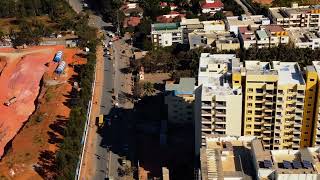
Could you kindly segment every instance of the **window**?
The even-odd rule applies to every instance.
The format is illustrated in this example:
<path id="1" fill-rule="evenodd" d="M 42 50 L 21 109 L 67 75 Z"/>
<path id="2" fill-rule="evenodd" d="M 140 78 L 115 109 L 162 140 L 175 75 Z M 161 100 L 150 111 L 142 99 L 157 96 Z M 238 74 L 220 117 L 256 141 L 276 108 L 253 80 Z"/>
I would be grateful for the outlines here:
<path id="1" fill-rule="evenodd" d="M 305 132 L 303 133 L 307 135 L 308 133 L 309 132 Z"/>
<path id="2" fill-rule="evenodd" d="M 256 93 L 263 93 L 263 89 L 256 89 Z"/>
<path id="3" fill-rule="evenodd" d="M 248 92 L 253 92 L 253 89 L 252 88 L 248 88 Z"/>
<path id="4" fill-rule="evenodd" d="M 310 79 L 310 81 L 314 81 L 314 79 Z"/>
<path id="5" fill-rule="evenodd" d="M 235 81 L 235 83 L 239 83 L 239 81 Z"/>
<path id="6" fill-rule="evenodd" d="M 248 100 L 252 100 L 253 98 L 253 96 L 248 96 Z"/>
<path id="7" fill-rule="evenodd" d="M 310 92 L 314 91 L 312 90 L 314 89 L 309 89 Z"/>
<path id="8" fill-rule="evenodd" d="M 251 125 L 246 125 L 246 128 L 251 128 Z"/>
<path id="9" fill-rule="evenodd" d="M 283 90 L 278 90 L 279 95 L 280 94 L 283 94 Z"/>
<path id="10" fill-rule="evenodd" d="M 252 103 L 248 103 L 248 107 L 252 107 Z"/>
<path id="11" fill-rule="evenodd" d="M 247 121 L 251 121 L 252 119 L 253 118 L 249 117 L 248 116 Z"/>
<path id="12" fill-rule="evenodd" d="M 278 101 L 282 101 L 284 99 L 282 97 L 278 97 Z"/>
<path id="13" fill-rule="evenodd" d="M 308 104 L 308 106 L 311 106 L 311 104 Z"/>
<path id="14" fill-rule="evenodd" d="M 248 110 L 248 114 L 252 114 L 252 110 Z"/>

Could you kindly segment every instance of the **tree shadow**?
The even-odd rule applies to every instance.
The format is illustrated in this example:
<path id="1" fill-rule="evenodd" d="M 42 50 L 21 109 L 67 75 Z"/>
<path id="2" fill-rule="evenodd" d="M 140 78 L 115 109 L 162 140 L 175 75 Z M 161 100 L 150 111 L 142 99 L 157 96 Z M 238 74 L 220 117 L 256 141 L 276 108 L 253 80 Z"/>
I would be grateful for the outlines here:
<path id="1" fill-rule="evenodd" d="M 40 152 L 40 155 L 39 155 L 37 164 L 32 167 L 35 169 L 35 170 L 43 179 L 48 180 L 54 180 L 55 178 L 55 174 L 52 172 L 56 172 L 55 158 L 55 154 L 53 151 L 45 150 Z"/>

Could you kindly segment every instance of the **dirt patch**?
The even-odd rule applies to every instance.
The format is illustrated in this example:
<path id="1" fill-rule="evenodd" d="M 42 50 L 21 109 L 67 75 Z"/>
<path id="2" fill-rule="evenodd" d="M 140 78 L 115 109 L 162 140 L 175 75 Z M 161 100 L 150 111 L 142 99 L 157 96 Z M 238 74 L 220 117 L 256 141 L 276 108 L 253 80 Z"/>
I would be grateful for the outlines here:
<path id="1" fill-rule="evenodd" d="M 144 79 L 142 82 L 146 81 L 154 83 L 164 83 L 164 81 L 170 79 L 170 74 L 168 73 L 147 73 L 149 74 L 145 74 Z"/>
<path id="2" fill-rule="evenodd" d="M 43 51 L 49 53 L 50 55 L 46 57 L 49 62 L 48 66 L 44 65 L 47 68 L 44 75 L 42 73 L 43 81 L 54 79 L 63 83 L 58 83 L 57 85 L 49 86 L 42 82 L 41 92 L 37 94 L 38 98 L 36 106 L 31 104 L 28 106 L 33 106 L 35 110 L 33 114 L 25 125 L 10 143 L 11 147 L 3 158 L 0 163 L 0 177 L 4 176 L 10 179 L 12 178 L 22 180 L 53 179 L 54 176 L 53 171 L 55 167 L 54 165 L 55 153 L 57 149 L 57 144 L 61 142 L 63 138 L 63 130 L 70 112 L 70 106 L 69 101 L 72 88 L 73 79 L 77 74 L 72 66 L 68 66 L 65 73 L 58 77 L 54 72 L 57 64 L 52 63 L 53 56 L 57 50 L 62 50 L 64 53 L 64 59 L 67 63 L 76 65 L 85 63 L 85 60 L 75 55 L 80 51 L 77 49 L 66 49 L 61 46 L 51 46 L 43 49 L 38 47 L 36 48 L 31 48 L 23 52 L 29 55 L 28 51 L 37 51 L 36 56 L 38 57 L 39 53 L 38 51 Z"/>
<path id="3" fill-rule="evenodd" d="M 252 2 L 254 2 L 264 5 L 271 5 L 273 0 L 255 0 Z"/>

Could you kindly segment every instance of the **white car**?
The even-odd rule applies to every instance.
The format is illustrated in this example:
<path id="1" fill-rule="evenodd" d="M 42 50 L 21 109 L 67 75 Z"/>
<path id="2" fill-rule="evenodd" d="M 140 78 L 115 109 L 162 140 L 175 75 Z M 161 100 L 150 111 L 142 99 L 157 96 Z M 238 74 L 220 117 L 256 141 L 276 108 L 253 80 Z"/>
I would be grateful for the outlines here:
<path id="1" fill-rule="evenodd" d="M 109 41 L 109 45 L 112 45 L 114 43 L 110 42 Z"/>

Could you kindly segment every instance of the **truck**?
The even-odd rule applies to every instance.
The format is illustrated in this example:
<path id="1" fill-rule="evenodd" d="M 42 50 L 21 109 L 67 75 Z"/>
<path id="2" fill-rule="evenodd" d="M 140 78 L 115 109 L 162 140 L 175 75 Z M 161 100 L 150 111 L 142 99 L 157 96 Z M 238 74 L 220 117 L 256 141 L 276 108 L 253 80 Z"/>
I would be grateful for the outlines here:
<path id="1" fill-rule="evenodd" d="M 4 105 L 9 106 L 14 103 L 16 102 L 17 98 L 15 96 L 11 98 L 4 103 Z"/>
<path id="2" fill-rule="evenodd" d="M 101 128 L 103 127 L 104 123 L 104 116 L 102 113 L 100 116 L 99 114 L 98 123 L 98 127 Z"/>

